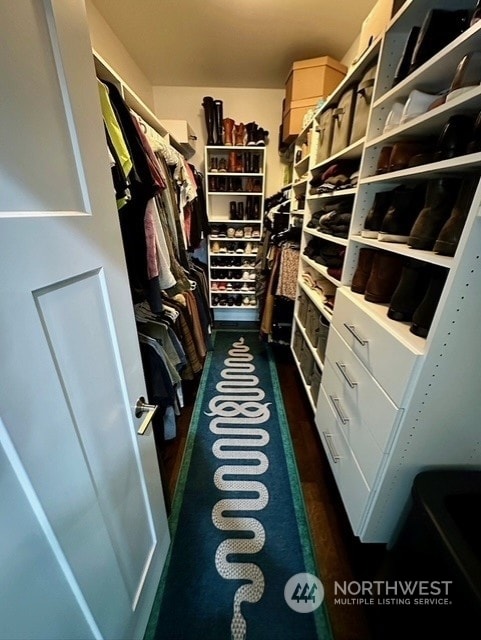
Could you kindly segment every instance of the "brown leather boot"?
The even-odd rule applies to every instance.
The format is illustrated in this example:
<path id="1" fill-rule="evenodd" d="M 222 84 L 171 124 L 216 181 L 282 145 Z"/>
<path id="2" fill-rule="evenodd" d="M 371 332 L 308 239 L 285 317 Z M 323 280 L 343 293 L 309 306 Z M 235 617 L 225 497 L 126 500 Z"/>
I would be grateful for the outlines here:
<path id="1" fill-rule="evenodd" d="M 442 228 L 437 238 L 433 248 L 433 252 L 443 255 L 454 256 L 462 231 L 464 227 L 478 181 L 478 177 L 468 177 L 463 180 L 457 199 L 450 216 Z"/>
<path id="2" fill-rule="evenodd" d="M 360 248 L 357 267 L 352 280 L 351 289 L 353 292 L 363 294 L 370 276 L 373 262 L 376 252 L 377 251 L 365 248 Z"/>
<path id="3" fill-rule="evenodd" d="M 227 165 L 227 172 L 230 173 L 234 173 L 236 172 L 237 162 L 237 155 L 234 150 L 229 153 Z"/>
<path id="4" fill-rule="evenodd" d="M 229 146 L 233 146 L 234 142 L 233 136 L 234 130 L 235 121 L 230 118 L 226 118 L 223 120 L 224 132 L 224 145 Z"/>
<path id="5" fill-rule="evenodd" d="M 374 257 L 371 272 L 365 288 L 365 300 L 376 303 L 386 303 L 390 301 L 400 279 L 403 265 L 403 258 L 399 255 L 381 251 L 377 251 Z"/>
<path id="6" fill-rule="evenodd" d="M 238 124 L 234 124 L 234 137 L 235 145 L 238 146 L 244 146 L 245 142 L 245 138 L 246 132 L 245 125 L 242 123 Z"/>

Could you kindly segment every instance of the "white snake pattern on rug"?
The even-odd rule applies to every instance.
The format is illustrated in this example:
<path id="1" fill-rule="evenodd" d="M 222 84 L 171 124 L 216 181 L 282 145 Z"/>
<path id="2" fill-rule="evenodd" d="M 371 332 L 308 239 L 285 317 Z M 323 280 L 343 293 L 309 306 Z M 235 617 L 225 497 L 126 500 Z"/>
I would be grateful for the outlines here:
<path id="1" fill-rule="evenodd" d="M 214 474 L 214 484 L 220 491 L 257 493 L 256 498 L 228 498 L 219 500 L 212 509 L 212 521 L 220 531 L 251 532 L 252 538 L 228 538 L 218 546 L 215 557 L 216 570 L 226 580 L 248 580 L 235 591 L 230 635 L 233 640 L 245 640 L 248 628 L 240 607 L 243 602 L 256 603 L 261 599 L 265 588 L 264 576 L 259 566 L 251 562 L 232 562 L 227 558 L 232 554 L 256 554 L 263 548 L 265 541 L 265 529 L 257 518 L 241 516 L 225 516 L 224 512 L 247 511 L 259 511 L 265 508 L 269 499 L 268 491 L 263 483 L 253 480 L 228 480 L 226 476 L 238 476 L 261 475 L 268 469 L 269 463 L 267 456 L 257 449 L 269 443 L 269 433 L 263 429 L 250 427 L 266 422 L 270 416 L 269 403 L 260 402 L 266 397 L 264 391 L 258 387 L 259 378 L 253 374 L 255 367 L 250 362 L 254 359 L 242 337 L 228 352 L 229 357 L 223 363 L 227 366 L 220 373 L 222 379 L 215 387 L 221 394 L 210 399 L 208 416 L 213 416 L 208 428 L 219 437 L 211 448 L 216 459 L 233 461 L 219 467 Z"/>

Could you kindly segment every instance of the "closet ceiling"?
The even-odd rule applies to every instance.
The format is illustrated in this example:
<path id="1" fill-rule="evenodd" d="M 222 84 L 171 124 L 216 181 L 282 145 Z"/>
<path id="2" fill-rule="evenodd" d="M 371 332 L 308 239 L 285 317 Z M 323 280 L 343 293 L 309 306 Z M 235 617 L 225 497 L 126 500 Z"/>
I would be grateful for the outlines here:
<path id="1" fill-rule="evenodd" d="M 293 61 L 326 55 L 341 59 L 359 34 L 362 22 L 377 0 L 117 0 L 92 0 L 94 4 L 140 68 L 153 85 L 224 87 L 282 88 Z"/>

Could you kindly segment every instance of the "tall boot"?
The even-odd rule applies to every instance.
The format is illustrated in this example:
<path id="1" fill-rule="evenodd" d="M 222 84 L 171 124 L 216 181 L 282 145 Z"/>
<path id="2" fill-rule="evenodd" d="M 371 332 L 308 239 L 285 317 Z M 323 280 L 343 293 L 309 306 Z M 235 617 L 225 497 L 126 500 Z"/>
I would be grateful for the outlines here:
<path id="1" fill-rule="evenodd" d="M 407 259 L 403 266 L 400 280 L 392 296 L 387 314 L 389 318 L 398 321 L 411 321 L 414 313 L 425 296 L 429 283 L 430 269 L 428 264 L 412 259 Z"/>
<path id="2" fill-rule="evenodd" d="M 246 131 L 244 123 L 242 123 L 234 125 L 234 142 L 236 146 L 244 146 L 245 142 L 245 137 Z"/>
<path id="3" fill-rule="evenodd" d="M 229 154 L 228 158 L 227 169 L 228 173 L 236 173 L 237 159 L 235 151 L 230 151 Z"/>
<path id="4" fill-rule="evenodd" d="M 376 251 L 368 248 L 361 248 L 359 252 L 357 267 L 352 280 L 351 286 L 351 290 L 356 293 L 364 294 L 366 286 L 370 276 L 374 258 L 376 254 Z"/>
<path id="5" fill-rule="evenodd" d="M 460 187 L 460 181 L 457 179 L 446 179 L 443 178 L 429 181 L 424 206 L 415 220 L 410 232 L 407 244 L 415 249 L 431 250 L 444 224 L 450 216 L 453 207 Z"/>
<path id="6" fill-rule="evenodd" d="M 202 105 L 204 109 L 204 114 L 207 132 L 207 145 L 211 146 L 217 142 L 215 136 L 214 138 L 216 121 L 215 116 L 215 109 L 214 100 L 211 96 L 207 96 L 203 98 Z"/>
<path id="7" fill-rule="evenodd" d="M 380 232 L 383 220 L 388 210 L 393 195 L 393 191 L 384 191 L 375 193 L 373 204 L 368 212 L 364 223 L 364 227 L 361 233 L 362 237 L 378 239 L 379 230 Z"/>
<path id="8" fill-rule="evenodd" d="M 239 220 L 237 208 L 237 203 L 234 201 L 230 201 L 230 207 L 229 216 L 230 220 Z"/>
<path id="9" fill-rule="evenodd" d="M 252 161 L 251 157 L 252 157 L 250 152 L 246 152 L 245 154 L 244 152 L 244 169 L 245 173 L 252 173 Z"/>
<path id="10" fill-rule="evenodd" d="M 365 287 L 364 297 L 366 301 L 377 303 L 386 303 L 390 301 L 400 279 L 403 263 L 403 258 L 399 255 L 382 251 L 376 251 L 373 260 L 370 274 Z"/>
<path id="11" fill-rule="evenodd" d="M 410 330 L 415 335 L 426 338 L 436 311 L 447 277 L 447 270 L 441 267 L 432 265 L 431 270 L 431 275 L 428 287 L 424 297 L 420 304 L 413 314 L 412 323 Z"/>
<path id="12" fill-rule="evenodd" d="M 251 173 L 259 173 L 260 171 L 260 158 L 258 154 L 254 153 L 252 156 Z"/>
<path id="13" fill-rule="evenodd" d="M 215 114 L 215 136 L 216 140 L 215 144 L 218 146 L 223 146 L 224 142 L 223 141 L 223 102 L 219 99 L 214 100 Z"/>
<path id="14" fill-rule="evenodd" d="M 232 146 L 234 143 L 233 135 L 234 137 L 234 129 L 235 121 L 230 118 L 226 118 L 223 120 L 224 136 L 224 145 L 228 146 Z"/>
<path id="15" fill-rule="evenodd" d="M 478 178 L 471 176 L 463 180 L 457 199 L 450 216 L 442 228 L 437 238 L 433 248 L 433 252 L 443 255 L 454 256 L 471 204 L 478 182 Z"/>
<path id="16" fill-rule="evenodd" d="M 256 134 L 258 126 L 255 122 L 251 122 L 246 125 L 247 137 L 247 143 L 246 141 L 247 146 L 255 146 L 256 144 Z"/>

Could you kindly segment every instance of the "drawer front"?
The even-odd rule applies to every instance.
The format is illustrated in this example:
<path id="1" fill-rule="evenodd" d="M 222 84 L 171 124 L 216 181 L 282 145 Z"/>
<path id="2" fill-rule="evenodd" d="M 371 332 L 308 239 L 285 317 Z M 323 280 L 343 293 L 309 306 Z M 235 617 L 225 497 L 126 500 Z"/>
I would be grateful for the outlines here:
<path id="1" fill-rule="evenodd" d="M 337 375 L 329 361 L 327 361 L 324 370 L 322 387 L 326 394 L 331 409 L 335 416 L 337 426 L 344 436 L 356 459 L 369 487 L 373 486 L 377 473 L 383 457 L 383 452 L 374 439 L 370 431 L 363 421 L 364 415 L 367 411 L 365 407 L 358 406 L 355 399 L 351 393 L 347 391 L 346 386 Z"/>
<path id="2" fill-rule="evenodd" d="M 413 372 L 418 356 L 401 342 L 351 299 L 346 294 L 342 289 L 337 292 L 335 308 L 332 324 L 350 347 L 397 406 L 401 406 L 402 399 L 409 380 Z"/>
<path id="3" fill-rule="evenodd" d="M 326 370 L 326 380 L 328 371 L 336 377 L 336 387 L 342 395 L 343 401 L 347 411 L 361 423 L 362 427 L 368 430 L 381 451 L 387 452 L 393 428 L 401 417 L 402 411 L 392 401 L 333 327 L 331 333 L 326 357 L 330 368 Z"/>
<path id="4" fill-rule="evenodd" d="M 328 459 L 354 533 L 359 534 L 360 525 L 370 493 L 369 487 L 365 480 L 353 454 L 343 436 L 339 431 L 336 422 L 336 418 L 333 413 L 327 397 L 321 386 L 316 414 L 316 423 L 325 452 Z"/>

